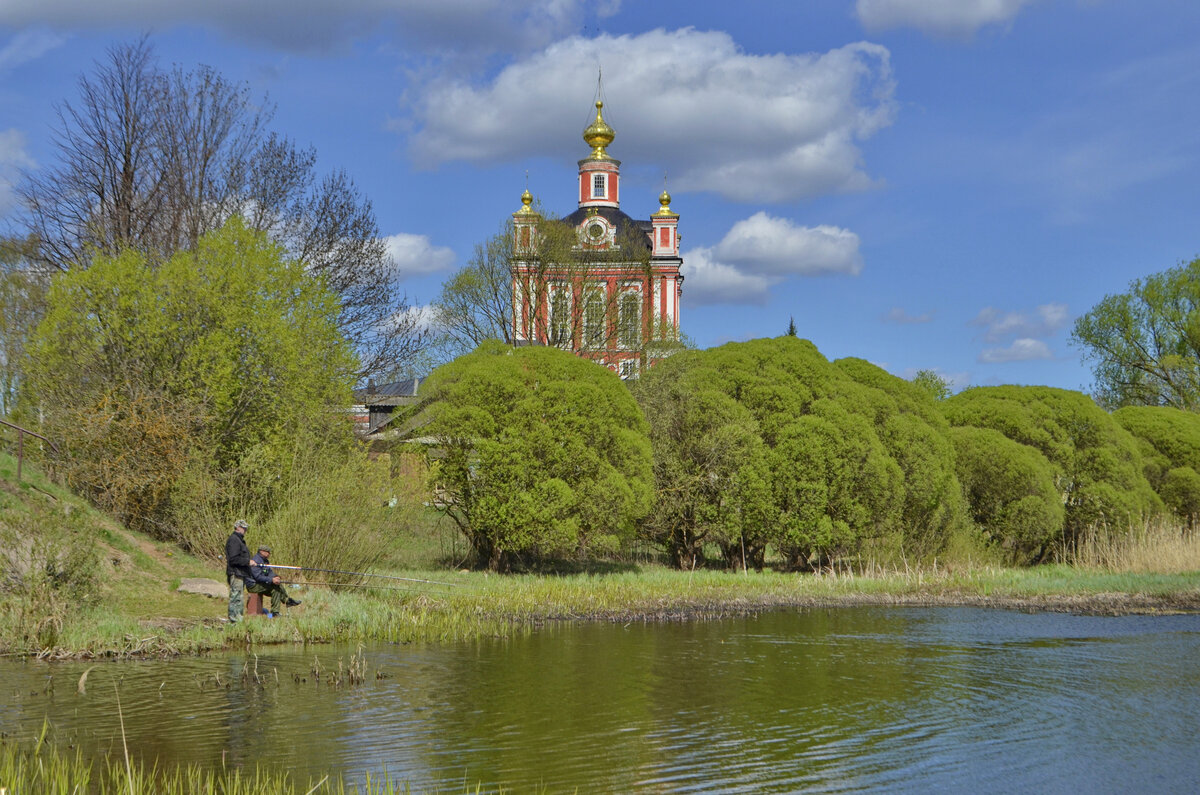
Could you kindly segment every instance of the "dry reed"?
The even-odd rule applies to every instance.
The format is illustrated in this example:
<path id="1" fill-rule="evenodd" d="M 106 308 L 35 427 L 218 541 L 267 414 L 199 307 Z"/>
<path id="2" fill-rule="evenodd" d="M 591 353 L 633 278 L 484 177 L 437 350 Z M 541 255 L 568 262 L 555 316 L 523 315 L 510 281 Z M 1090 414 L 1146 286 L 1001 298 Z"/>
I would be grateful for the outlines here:
<path id="1" fill-rule="evenodd" d="M 1113 572 L 1175 574 L 1200 571 L 1200 534 L 1195 529 L 1176 521 L 1153 519 L 1122 529 L 1115 529 L 1104 526 L 1094 526 L 1081 536 L 1066 556 L 1066 562 L 1081 568 Z"/>

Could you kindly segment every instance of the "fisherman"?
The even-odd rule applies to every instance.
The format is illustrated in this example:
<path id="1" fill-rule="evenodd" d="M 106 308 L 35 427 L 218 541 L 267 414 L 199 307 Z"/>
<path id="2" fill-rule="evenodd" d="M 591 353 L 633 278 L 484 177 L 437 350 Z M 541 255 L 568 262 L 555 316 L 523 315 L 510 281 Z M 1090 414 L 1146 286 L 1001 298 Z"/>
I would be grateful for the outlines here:
<path id="1" fill-rule="evenodd" d="M 234 523 L 233 530 L 225 546 L 225 555 L 227 559 L 227 576 L 229 587 L 228 617 L 230 623 L 237 623 L 242 619 L 244 612 L 243 591 L 244 583 L 252 578 L 251 566 L 256 565 L 251 559 L 249 549 L 243 538 L 249 526 L 245 519 L 239 519 Z"/>
<path id="2" fill-rule="evenodd" d="M 290 597 L 282 584 L 281 576 L 275 575 L 269 564 L 270 547 L 263 545 L 258 547 L 256 555 L 251 558 L 251 577 L 246 579 L 246 589 L 251 593 L 256 593 L 271 596 L 271 616 L 278 616 L 282 614 L 282 609 L 285 605 L 289 607 L 298 606 L 301 602 Z"/>

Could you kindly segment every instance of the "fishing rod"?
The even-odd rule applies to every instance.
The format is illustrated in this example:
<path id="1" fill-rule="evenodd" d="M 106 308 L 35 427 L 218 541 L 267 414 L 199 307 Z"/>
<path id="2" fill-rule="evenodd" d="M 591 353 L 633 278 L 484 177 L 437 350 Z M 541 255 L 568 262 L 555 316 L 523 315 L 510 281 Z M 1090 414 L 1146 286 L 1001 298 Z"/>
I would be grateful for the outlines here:
<path id="1" fill-rule="evenodd" d="M 351 587 L 354 588 L 364 588 L 374 590 L 400 590 L 408 592 L 429 593 L 425 590 L 411 586 L 394 586 L 362 584 L 316 582 L 284 581 L 284 584 L 296 586 L 323 586 L 333 588 Z M 443 595 L 448 592 L 433 592 L 439 595 Z"/>
<path id="2" fill-rule="evenodd" d="M 460 587 L 460 584 L 451 583 L 415 578 L 339 570 L 333 570 L 310 567 L 281 565 L 281 564 L 268 563 L 267 565 L 272 568 L 338 574 L 352 576 L 382 578 L 401 581 L 415 582 L 453 587 Z"/>

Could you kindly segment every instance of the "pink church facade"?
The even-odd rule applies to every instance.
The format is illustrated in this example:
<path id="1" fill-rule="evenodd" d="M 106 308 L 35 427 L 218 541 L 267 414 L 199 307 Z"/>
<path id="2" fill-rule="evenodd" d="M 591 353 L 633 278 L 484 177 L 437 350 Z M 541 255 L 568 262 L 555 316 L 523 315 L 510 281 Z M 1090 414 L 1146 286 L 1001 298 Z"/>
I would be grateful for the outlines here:
<path id="1" fill-rule="evenodd" d="M 632 377 L 664 355 L 678 339 L 683 278 L 679 253 L 678 214 L 670 209 L 670 196 L 664 191 L 659 198 L 660 208 L 646 220 L 635 220 L 620 209 L 621 188 L 620 163 L 606 152 L 616 133 L 602 118 L 603 102 L 596 102 L 596 119 L 582 133 L 592 152 L 579 162 L 578 208 L 560 221 L 548 222 L 531 207 L 533 198 L 527 189 L 522 196 L 522 208 L 513 214 L 512 321 L 513 339 L 518 343 L 561 346 L 606 366 L 623 377 Z M 553 254 L 547 251 L 544 223 L 561 223 L 573 232 L 567 250 L 560 246 Z"/>

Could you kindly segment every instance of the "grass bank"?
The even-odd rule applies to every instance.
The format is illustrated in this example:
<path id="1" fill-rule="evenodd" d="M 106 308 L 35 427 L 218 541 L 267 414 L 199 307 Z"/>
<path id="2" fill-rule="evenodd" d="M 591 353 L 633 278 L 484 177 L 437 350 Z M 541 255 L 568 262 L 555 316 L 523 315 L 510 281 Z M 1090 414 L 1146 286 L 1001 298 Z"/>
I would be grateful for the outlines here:
<path id="1" fill-rule="evenodd" d="M 502 637 L 531 630 L 547 622 L 594 620 L 622 622 L 711 619 L 778 609 L 800 609 L 858 605 L 959 605 L 1114 614 L 1137 612 L 1153 613 L 1200 610 L 1200 573 L 1148 574 L 1089 571 L 1062 564 L 1026 570 L 984 569 L 900 573 L 795 575 L 773 572 L 738 574 L 711 571 L 681 572 L 654 567 L 616 574 L 555 576 L 523 575 L 498 577 L 474 573 L 427 572 L 428 577 L 453 584 L 410 591 L 333 591 L 317 587 L 293 589 L 305 604 L 279 619 L 249 619 L 235 626 L 223 623 L 223 601 L 168 593 L 165 587 L 146 587 L 147 596 L 117 613 L 110 604 L 98 604 L 64 621 L 55 646 L 39 648 L 32 646 L 14 650 L 46 657 L 103 657 L 183 654 L 277 643 L 319 643 L 376 640 L 402 643 L 459 641 L 487 637 Z M 145 615 L 146 601 L 186 608 L 175 615 Z"/>
<path id="2" fill-rule="evenodd" d="M 361 784 L 346 781 L 342 776 L 329 775 L 314 779 L 299 779 L 287 771 L 267 767 L 211 769 L 195 765 L 162 767 L 144 764 L 116 754 L 101 762 L 85 760 L 80 750 L 66 751 L 38 740 L 25 748 L 10 742 L 0 742 L 0 791 L 9 795 L 74 795 L 84 792 L 100 795 L 189 795 L 195 793 L 219 793 L 226 795 L 406 795 L 415 792 L 408 784 L 368 774 Z M 463 793 L 480 793 L 484 790 L 478 785 L 474 787 L 464 786 Z"/>
<path id="3" fill-rule="evenodd" d="M 251 619 L 235 626 L 224 623 L 225 601 L 175 591 L 185 576 L 223 580 L 223 564 L 188 556 L 175 547 L 127 530 L 28 468 L 21 484 L 14 483 L 12 459 L 0 456 L 0 566 L 0 654 L 95 658 L 186 654 L 275 643 L 313 643 L 361 641 L 439 642 L 510 636 L 552 621 L 604 620 L 618 622 L 707 619 L 772 610 L 854 605 L 966 605 L 1103 613 L 1200 610 L 1200 537 L 1179 528 L 1146 527 L 1131 544 L 1129 534 L 1093 540 L 1083 556 L 1068 563 L 1019 570 L 982 565 L 933 566 L 899 571 L 864 564 L 856 572 L 835 570 L 805 575 L 776 572 L 673 571 L 645 560 L 615 566 L 603 574 L 539 575 L 496 575 L 428 568 L 446 549 L 445 528 L 425 527 L 403 545 L 407 558 L 394 561 L 394 574 L 438 583 L 390 581 L 391 590 L 296 588 L 304 606 L 277 620 Z M 1151 547 L 1169 565 L 1155 571 L 1146 550 Z"/>

